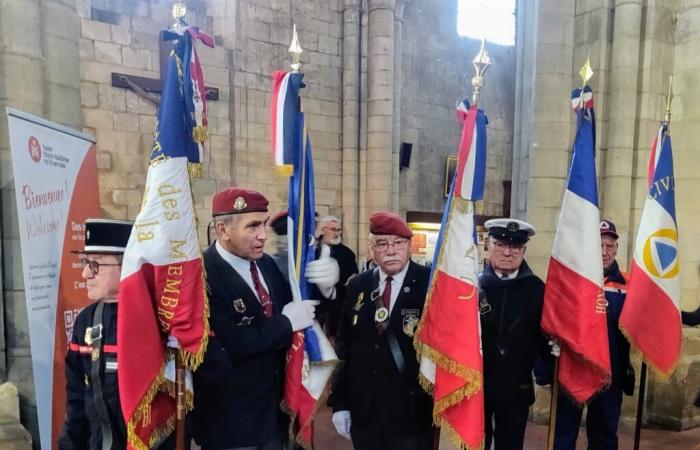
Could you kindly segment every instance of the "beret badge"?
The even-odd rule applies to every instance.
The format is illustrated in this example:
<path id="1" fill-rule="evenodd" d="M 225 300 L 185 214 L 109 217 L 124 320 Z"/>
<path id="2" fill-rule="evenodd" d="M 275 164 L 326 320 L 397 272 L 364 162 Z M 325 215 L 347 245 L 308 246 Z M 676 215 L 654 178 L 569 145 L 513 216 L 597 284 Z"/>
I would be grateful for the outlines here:
<path id="1" fill-rule="evenodd" d="M 238 196 L 235 200 L 233 206 L 235 211 L 240 211 L 246 208 L 247 207 L 247 203 L 243 197 L 242 196 Z"/>

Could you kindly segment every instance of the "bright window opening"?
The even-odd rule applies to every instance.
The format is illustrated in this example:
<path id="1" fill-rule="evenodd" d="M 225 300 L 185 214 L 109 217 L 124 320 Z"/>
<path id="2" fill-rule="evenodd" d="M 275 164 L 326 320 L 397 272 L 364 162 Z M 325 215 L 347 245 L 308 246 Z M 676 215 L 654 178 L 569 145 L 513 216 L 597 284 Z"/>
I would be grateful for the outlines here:
<path id="1" fill-rule="evenodd" d="M 457 19 L 457 30 L 459 35 L 480 40 L 484 38 L 489 42 L 504 45 L 514 45 L 515 33 L 515 0 L 458 0 Z"/>

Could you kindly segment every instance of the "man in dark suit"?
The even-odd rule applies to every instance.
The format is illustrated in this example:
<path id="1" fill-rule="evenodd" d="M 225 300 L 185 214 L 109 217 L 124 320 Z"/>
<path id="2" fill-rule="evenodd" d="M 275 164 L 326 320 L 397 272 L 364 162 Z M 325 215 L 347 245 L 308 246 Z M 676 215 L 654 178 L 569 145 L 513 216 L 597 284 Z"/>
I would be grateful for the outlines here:
<path id="1" fill-rule="evenodd" d="M 203 254 L 209 293 L 210 323 L 213 333 L 203 367 L 195 372 L 195 378 L 206 379 L 205 383 L 195 381 L 195 410 L 192 424 L 194 437 L 204 450 L 222 449 L 249 450 L 282 450 L 286 440 L 286 420 L 280 408 L 283 391 L 285 355 L 291 343 L 293 332 L 312 326 L 316 301 L 293 302 L 289 285 L 271 257 L 262 251 L 267 237 L 268 201 L 261 193 L 241 188 L 231 188 L 218 192 L 213 199 L 212 212 L 217 239 Z M 218 370 L 229 363 L 229 370 Z"/>
<path id="2" fill-rule="evenodd" d="M 410 261 L 410 244 L 412 233 L 402 218 L 393 213 L 377 212 L 370 217 L 371 244 L 378 267 L 352 278 L 348 284 L 336 342 L 336 350 L 340 359 L 344 361 L 335 378 L 333 388 L 333 423 L 338 433 L 352 440 L 355 450 L 431 450 L 433 445 L 432 400 L 418 385 L 418 364 L 413 345 L 413 337 L 421 315 L 428 287 L 429 269 Z"/>
<path id="3" fill-rule="evenodd" d="M 118 296 L 122 259 L 133 226 L 133 222 L 107 219 L 86 219 L 84 249 L 79 255 L 88 298 L 93 302 L 81 311 L 76 320 L 65 361 L 67 406 L 64 426 L 56 444 L 60 450 L 87 450 L 124 449 L 127 444 L 127 432 L 120 404 L 117 377 L 117 322 Z"/>
<path id="4" fill-rule="evenodd" d="M 329 274 L 307 270 L 306 274 L 310 281 L 315 282 L 318 287 L 314 297 L 324 300 L 319 307 L 318 313 L 319 321 L 324 327 L 327 335 L 332 338 L 336 335 L 345 293 L 346 284 L 350 278 L 358 273 L 356 257 L 353 251 L 342 243 L 342 229 L 340 220 L 334 216 L 326 216 L 320 220 L 318 226 L 319 234 L 316 255 L 317 260 L 331 257 L 331 263 L 337 262 L 338 269 L 337 273 Z M 327 263 L 326 268 L 331 266 Z"/>

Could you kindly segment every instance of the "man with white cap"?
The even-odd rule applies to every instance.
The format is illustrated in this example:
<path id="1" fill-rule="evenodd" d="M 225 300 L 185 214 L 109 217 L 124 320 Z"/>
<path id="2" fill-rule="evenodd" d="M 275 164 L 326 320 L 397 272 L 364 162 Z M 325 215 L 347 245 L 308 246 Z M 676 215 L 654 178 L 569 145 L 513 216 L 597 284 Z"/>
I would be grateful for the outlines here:
<path id="1" fill-rule="evenodd" d="M 549 359 L 550 348 L 540 329 L 545 284 L 530 269 L 524 259 L 526 244 L 536 231 L 531 224 L 518 219 L 505 218 L 487 220 L 489 260 L 479 278 L 479 295 L 484 366 L 485 422 L 485 448 L 490 448 L 493 439 L 496 450 L 522 450 L 529 409 L 535 398 L 532 377 L 533 367 L 538 357 Z M 559 351 L 555 345 L 553 352 Z"/>

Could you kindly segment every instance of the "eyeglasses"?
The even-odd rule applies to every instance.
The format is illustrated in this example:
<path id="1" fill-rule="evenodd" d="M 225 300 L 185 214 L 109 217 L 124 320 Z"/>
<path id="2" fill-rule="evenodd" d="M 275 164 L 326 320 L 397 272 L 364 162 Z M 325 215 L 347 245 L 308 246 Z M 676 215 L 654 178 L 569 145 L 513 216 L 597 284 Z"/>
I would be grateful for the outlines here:
<path id="1" fill-rule="evenodd" d="M 387 251 L 390 246 L 396 250 L 402 250 L 406 248 L 409 241 L 406 239 L 399 239 L 401 240 L 396 240 L 390 243 L 385 241 L 380 241 L 373 244 L 373 247 L 376 251 L 383 252 Z"/>
<path id="2" fill-rule="evenodd" d="M 83 269 L 87 266 L 92 274 L 97 275 L 101 266 L 121 266 L 121 263 L 101 263 L 96 260 L 91 260 L 87 258 L 81 258 L 80 261 L 82 269 Z"/>
<path id="3" fill-rule="evenodd" d="M 524 244 L 508 243 L 501 242 L 497 241 L 493 241 L 493 245 L 495 250 L 500 253 L 504 252 L 508 248 L 514 253 L 520 252 L 524 249 L 525 245 Z"/>

